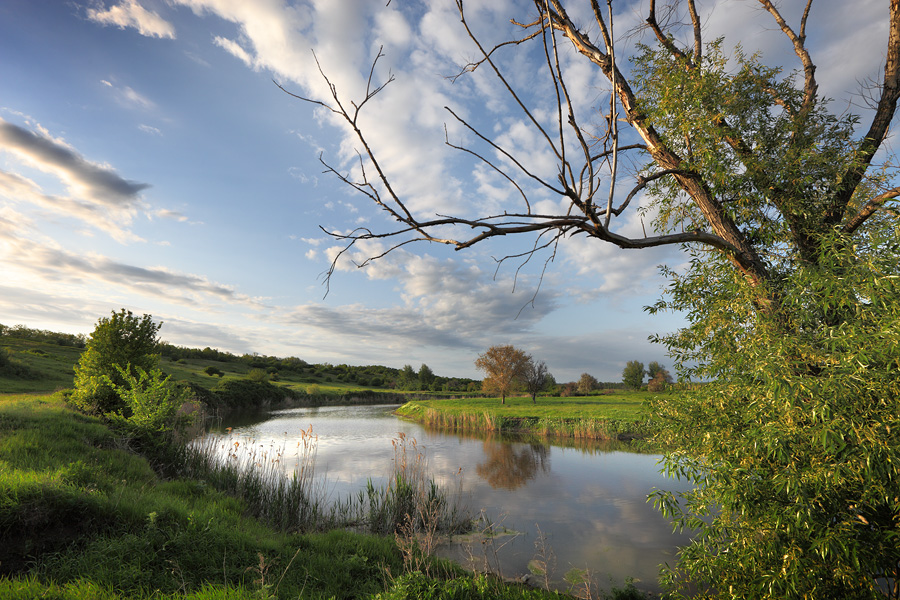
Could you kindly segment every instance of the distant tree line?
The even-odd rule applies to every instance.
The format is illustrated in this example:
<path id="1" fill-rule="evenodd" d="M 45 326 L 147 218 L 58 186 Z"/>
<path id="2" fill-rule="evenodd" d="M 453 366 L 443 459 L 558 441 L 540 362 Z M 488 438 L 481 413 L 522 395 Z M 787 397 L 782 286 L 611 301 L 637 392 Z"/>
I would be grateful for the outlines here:
<path id="1" fill-rule="evenodd" d="M 207 347 L 201 349 L 184 347 L 161 342 L 159 348 L 161 356 L 174 360 L 206 360 L 246 365 L 252 369 L 262 369 L 273 380 L 278 380 L 278 373 L 289 372 L 308 377 L 311 381 L 318 381 L 353 384 L 363 387 L 385 388 L 406 391 L 426 391 L 456 393 L 478 391 L 481 382 L 467 378 L 444 377 L 436 375 L 430 367 L 423 363 L 418 370 L 407 364 L 401 369 L 378 365 L 357 366 L 344 364 L 333 365 L 329 363 L 313 364 L 296 357 L 282 358 L 254 353 L 239 355 Z M 218 375 L 219 370 L 213 367 L 206 373 L 212 376 Z"/>
<path id="2" fill-rule="evenodd" d="M 12 326 L 7 326 L 0 323 L 0 337 L 10 337 L 23 339 L 72 347 L 84 348 L 88 338 L 83 334 L 70 334 L 38 329 L 33 329 L 20 324 Z"/>

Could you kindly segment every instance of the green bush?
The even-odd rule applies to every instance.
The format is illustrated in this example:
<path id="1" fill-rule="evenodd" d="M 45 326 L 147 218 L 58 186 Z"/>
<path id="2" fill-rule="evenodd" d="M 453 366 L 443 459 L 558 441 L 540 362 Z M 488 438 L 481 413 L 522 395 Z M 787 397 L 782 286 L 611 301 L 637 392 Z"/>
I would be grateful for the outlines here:
<path id="1" fill-rule="evenodd" d="M 161 324 L 153 323 L 151 315 L 136 316 L 124 309 L 117 313 L 113 312 L 110 318 L 100 318 L 75 369 L 75 390 L 70 399 L 77 408 L 90 414 L 120 413 L 128 408 L 114 389 L 125 384 L 122 372 L 116 368 L 130 365 L 128 373 L 135 374 L 137 367 L 148 371 L 158 367 L 159 360 L 157 335 Z"/>

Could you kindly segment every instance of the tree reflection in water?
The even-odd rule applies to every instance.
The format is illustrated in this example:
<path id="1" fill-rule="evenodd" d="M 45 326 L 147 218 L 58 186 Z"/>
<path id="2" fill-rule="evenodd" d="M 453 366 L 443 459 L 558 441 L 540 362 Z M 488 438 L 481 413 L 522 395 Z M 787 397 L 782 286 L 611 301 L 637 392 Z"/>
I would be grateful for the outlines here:
<path id="1" fill-rule="evenodd" d="M 493 488 L 501 488 L 512 490 L 522 486 L 537 475 L 538 471 L 545 473 L 549 471 L 549 446 L 537 443 L 525 444 L 500 441 L 489 438 L 483 441 L 483 448 L 487 461 L 476 465 L 476 473 Z"/>

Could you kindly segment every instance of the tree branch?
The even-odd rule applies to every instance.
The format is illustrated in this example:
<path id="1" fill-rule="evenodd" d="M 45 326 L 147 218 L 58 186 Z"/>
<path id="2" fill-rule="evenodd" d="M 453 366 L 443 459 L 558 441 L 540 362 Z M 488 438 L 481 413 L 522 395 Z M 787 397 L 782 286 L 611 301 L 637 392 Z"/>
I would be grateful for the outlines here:
<path id="1" fill-rule="evenodd" d="M 900 187 L 895 187 L 869 200 L 842 228 L 842 232 L 846 234 L 851 234 L 857 229 L 888 200 L 896 198 L 900 195 Z"/>

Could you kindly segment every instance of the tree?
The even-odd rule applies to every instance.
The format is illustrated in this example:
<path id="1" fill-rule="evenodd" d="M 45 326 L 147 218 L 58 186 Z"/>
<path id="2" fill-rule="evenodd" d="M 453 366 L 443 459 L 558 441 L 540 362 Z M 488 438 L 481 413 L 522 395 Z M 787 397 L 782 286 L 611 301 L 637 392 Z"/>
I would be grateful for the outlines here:
<path id="1" fill-rule="evenodd" d="M 655 392 L 663 390 L 667 385 L 672 383 L 672 378 L 670 373 L 661 364 L 656 361 L 653 361 L 648 364 L 647 370 L 648 382 L 648 391 Z"/>
<path id="2" fill-rule="evenodd" d="M 525 370 L 523 378 L 525 390 L 531 395 L 533 404 L 536 404 L 536 398 L 537 394 L 545 389 L 552 379 L 552 375 L 549 372 L 546 363 L 542 361 L 535 362 L 534 360 L 530 360 Z"/>
<path id="3" fill-rule="evenodd" d="M 126 370 L 132 377 L 137 376 L 139 368 L 148 372 L 157 368 L 159 361 L 159 347 L 158 332 L 162 324 L 153 322 L 151 315 L 136 316 L 122 308 L 119 312 L 113 311 L 110 317 L 99 319 L 75 368 L 75 388 L 70 400 L 76 407 L 90 414 L 103 415 L 109 413 L 129 412 L 129 408 L 122 400 L 115 388 L 125 385 L 126 381 L 119 368 Z"/>
<path id="4" fill-rule="evenodd" d="M 657 361 L 651 361 L 647 366 L 646 370 L 646 374 L 651 380 L 656 378 L 659 373 L 663 372 L 667 373 L 663 365 L 662 365 Z"/>
<path id="5" fill-rule="evenodd" d="M 643 384 L 643 379 L 645 374 L 644 363 L 634 360 L 627 362 L 626 366 L 623 371 L 623 382 L 628 388 L 635 389 L 640 389 Z"/>
<path id="6" fill-rule="evenodd" d="M 486 352 L 478 356 L 475 362 L 475 367 L 487 374 L 482 383 L 482 391 L 487 394 L 496 394 L 501 396 L 501 404 L 505 404 L 505 399 L 509 394 L 522 386 L 531 358 L 528 354 L 511 345 L 496 345 L 490 347 Z"/>
<path id="7" fill-rule="evenodd" d="M 583 373 L 580 377 L 577 386 L 578 392 L 583 395 L 588 395 L 597 388 L 599 384 L 596 378 L 587 373 Z"/>
<path id="8" fill-rule="evenodd" d="M 430 389 L 435 380 L 435 374 L 427 365 L 423 363 L 418 372 L 418 379 L 421 389 L 426 390 Z"/>
<path id="9" fill-rule="evenodd" d="M 397 382 L 397 386 L 402 390 L 412 391 L 420 389 L 419 381 L 416 372 L 411 365 L 406 364 L 401 370 Z"/>
<path id="10" fill-rule="evenodd" d="M 246 378 L 250 381 L 258 383 L 266 383 L 270 381 L 270 376 L 265 369 L 259 368 L 253 368 L 248 371 Z"/>
<path id="11" fill-rule="evenodd" d="M 816 64 L 807 45 L 828 37 L 807 32 L 813 0 L 790 23 L 772 0 L 757 0 L 795 52 L 795 70 L 763 64 L 761 55 L 728 48 L 722 38 L 709 42 L 696 0 L 669 3 L 658 12 L 656 0 L 648 2 L 643 26 L 656 43 L 632 47 L 633 67 L 622 69 L 625 46 L 638 37 L 615 37 L 612 17 L 595 0 L 573 18 L 568 11 L 577 0 L 535 0 L 533 16 L 521 20 L 521 36 L 484 44 L 472 34 L 462 0 L 457 0 L 460 18 L 478 54 L 462 71 L 491 70 L 511 94 L 512 103 L 558 163 L 549 177 L 531 169 L 488 133 L 479 132 L 455 112 L 450 113 L 484 147 L 460 148 L 507 181 L 522 203 L 489 214 L 424 216 L 413 211 L 387 177 L 358 123 L 359 114 L 390 80 L 372 83 L 364 100 L 342 103 L 334 86 L 332 102 L 315 101 L 346 120 L 361 142 L 367 167 L 360 179 L 340 178 L 383 208 L 397 225 L 383 232 L 370 228 L 333 234 L 351 247 L 362 240 L 392 240 L 391 250 L 418 239 L 464 249 L 498 236 L 530 235 L 524 261 L 578 234 L 627 249 L 677 244 L 691 256 L 684 270 L 666 270 L 670 283 L 665 297 L 649 311 L 683 310 L 688 327 L 657 339 L 667 347 L 681 375 L 709 382 L 697 391 L 669 398 L 655 409 L 667 422 L 663 439 L 678 448 L 665 458 L 669 472 L 692 481 L 695 487 L 682 496 L 660 493 L 658 503 L 679 525 L 699 529 L 666 577 L 676 595 L 699 589 L 711 597 L 865 597 L 900 596 L 900 545 L 896 541 L 900 496 L 900 344 L 896 344 L 900 269 L 896 171 L 890 156 L 880 154 L 900 98 L 900 0 L 886 1 L 887 47 L 870 50 L 885 57 L 883 75 L 864 89 L 865 118 L 831 109 L 819 93 Z M 527 61 L 529 44 L 536 44 L 545 64 L 530 66 L 529 81 L 546 77 L 553 107 L 529 105 L 502 68 Z M 602 118 L 593 120 L 599 102 L 578 102 L 581 90 L 565 77 L 573 53 L 607 77 Z M 650 234 L 628 236 L 611 224 L 636 209 L 652 218 Z M 548 196 L 561 201 L 559 211 L 536 210 L 537 200 Z"/>

